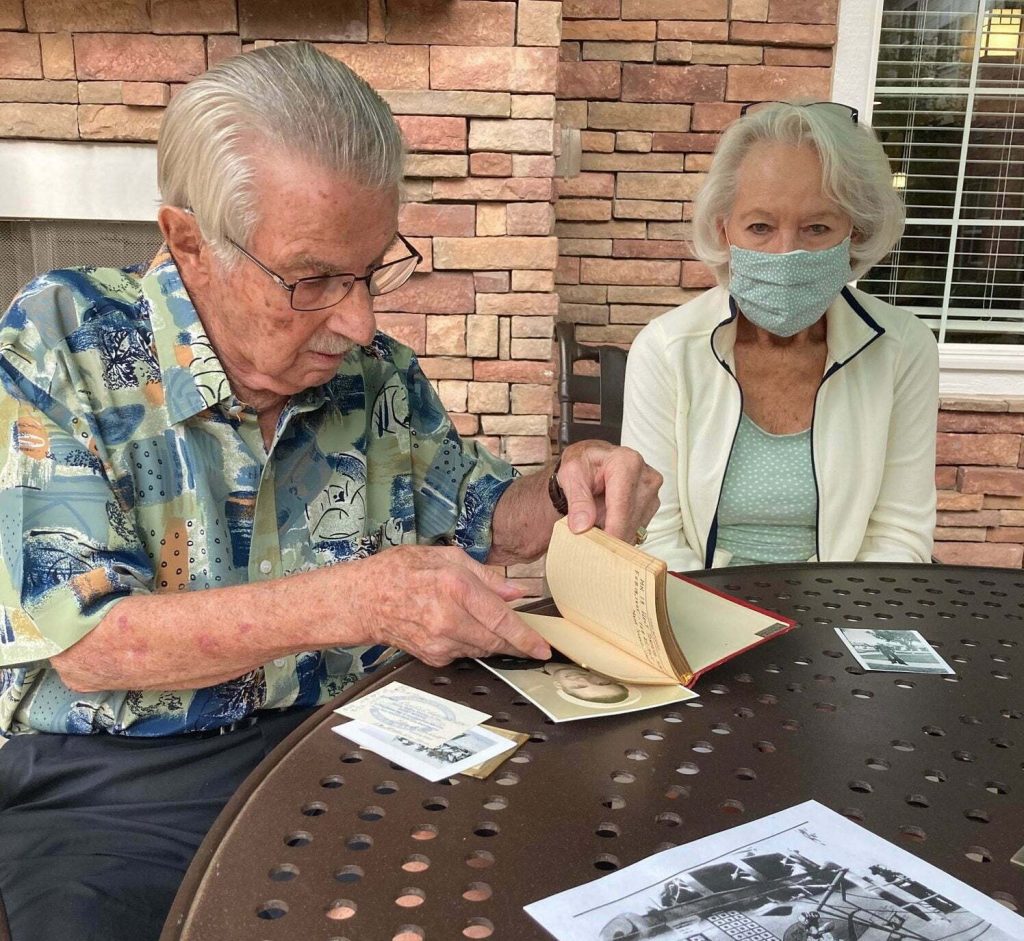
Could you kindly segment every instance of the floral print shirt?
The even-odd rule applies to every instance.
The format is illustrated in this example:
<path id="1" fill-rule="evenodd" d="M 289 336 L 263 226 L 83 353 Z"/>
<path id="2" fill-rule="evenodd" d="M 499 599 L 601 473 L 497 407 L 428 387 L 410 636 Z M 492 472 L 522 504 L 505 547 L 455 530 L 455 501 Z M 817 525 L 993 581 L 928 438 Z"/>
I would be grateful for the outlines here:
<path id="1" fill-rule="evenodd" d="M 203 590 L 273 579 L 320 566 L 358 559 L 400 544 L 452 544 L 482 562 L 490 549 L 493 509 L 516 472 L 477 444 L 461 440 L 411 350 L 379 332 L 370 346 L 353 349 L 330 382 L 292 397 L 281 415 L 270 451 L 265 450 L 255 411 L 236 399 L 172 259 L 164 250 L 148 268 L 54 270 L 29 284 L 0 320 L 0 701 L 0 736 L 32 731 L 157 736 L 216 728 L 260 710 L 314 705 L 338 693 L 382 657 L 382 648 L 312 650 L 270 662 L 229 682 L 202 689 L 76 693 L 64 685 L 47 659 L 71 646 L 101 621 L 118 600 L 132 594 Z"/>

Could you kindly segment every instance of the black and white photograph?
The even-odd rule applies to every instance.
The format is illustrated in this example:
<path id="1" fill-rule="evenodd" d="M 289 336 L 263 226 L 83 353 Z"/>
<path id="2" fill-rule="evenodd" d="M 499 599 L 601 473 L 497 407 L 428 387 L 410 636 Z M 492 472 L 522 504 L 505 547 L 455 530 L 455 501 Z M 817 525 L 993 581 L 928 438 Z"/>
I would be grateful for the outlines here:
<path id="1" fill-rule="evenodd" d="M 472 728 L 437 746 L 425 746 L 358 720 L 333 727 L 333 731 L 431 781 L 436 781 L 475 767 L 516 747 L 516 742 L 496 732 L 480 726 Z"/>
<path id="2" fill-rule="evenodd" d="M 921 634 L 914 630 L 881 630 L 836 628 L 837 634 L 862 667 L 870 671 L 948 675 L 955 673 Z"/>
<path id="3" fill-rule="evenodd" d="M 997 902 L 811 800 L 772 815 L 663 852 L 603 878 L 526 906 L 526 911 L 559 941 L 820 941 L 1014 941 L 1024 937 L 1024 920 Z"/>
<path id="4" fill-rule="evenodd" d="M 477 661 L 514 688 L 555 722 L 574 721 L 604 715 L 617 715 L 656 707 L 696 698 L 698 694 L 678 684 L 664 685 L 640 685 L 625 683 L 556 655 L 549 660 L 542 661 L 510 656 L 495 656 Z"/>

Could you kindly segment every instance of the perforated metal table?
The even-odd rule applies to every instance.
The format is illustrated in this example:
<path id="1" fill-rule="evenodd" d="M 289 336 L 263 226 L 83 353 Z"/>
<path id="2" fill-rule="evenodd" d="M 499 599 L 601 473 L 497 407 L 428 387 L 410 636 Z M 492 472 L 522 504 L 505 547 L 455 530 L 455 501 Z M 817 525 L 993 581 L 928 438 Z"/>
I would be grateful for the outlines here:
<path id="1" fill-rule="evenodd" d="M 495 723 L 530 733 L 531 740 L 485 782 L 463 777 L 433 785 L 336 736 L 330 705 L 310 718 L 254 772 L 218 820 L 191 865 L 161 939 L 364 941 L 473 938 L 538 939 L 550 937 L 521 910 L 523 905 L 682 843 L 813 798 L 1014 908 L 1024 911 L 1024 871 L 1008 861 L 1024 841 L 1024 572 L 936 566 L 821 564 L 723 570 L 699 576 L 701 581 L 797 619 L 801 627 L 721 666 L 698 685 L 701 699 L 673 708 L 555 725 L 496 678 L 471 661 L 436 670 L 410 660 L 347 691 L 353 697 L 396 678 L 491 712 Z M 837 639 L 833 626 L 912 628 L 923 632 L 957 671 L 957 677 L 864 673 Z"/>

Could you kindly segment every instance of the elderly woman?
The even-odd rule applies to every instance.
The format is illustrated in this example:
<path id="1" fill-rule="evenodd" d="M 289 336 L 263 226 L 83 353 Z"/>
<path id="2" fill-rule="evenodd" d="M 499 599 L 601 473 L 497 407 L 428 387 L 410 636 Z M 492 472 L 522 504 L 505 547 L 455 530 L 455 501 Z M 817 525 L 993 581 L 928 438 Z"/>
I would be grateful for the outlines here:
<path id="1" fill-rule="evenodd" d="M 663 475 L 660 509 L 650 524 L 645 548 L 677 571 L 731 565 L 811 560 L 929 561 L 935 517 L 934 459 L 938 388 L 937 348 L 929 329 L 915 317 L 848 285 L 888 253 L 903 230 L 904 214 L 882 147 L 852 109 L 830 103 L 803 105 L 773 102 L 749 110 L 724 132 L 694 213 L 694 243 L 698 256 L 712 267 L 720 285 L 655 320 L 639 334 L 630 352 L 626 377 L 622 444 L 635 448 Z"/>

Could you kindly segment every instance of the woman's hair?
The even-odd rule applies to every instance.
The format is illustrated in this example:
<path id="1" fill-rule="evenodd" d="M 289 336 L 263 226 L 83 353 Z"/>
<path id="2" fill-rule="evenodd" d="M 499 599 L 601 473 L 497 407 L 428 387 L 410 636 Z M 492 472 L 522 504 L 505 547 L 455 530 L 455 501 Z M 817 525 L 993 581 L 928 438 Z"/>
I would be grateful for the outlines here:
<path id="1" fill-rule="evenodd" d="M 288 42 L 267 47 L 226 60 L 186 85 L 168 104 L 158 139 L 158 177 L 163 203 L 192 210 L 203 235 L 228 265 L 239 257 L 226 239 L 230 238 L 245 244 L 258 218 L 258 194 L 253 190 L 254 158 L 266 149 L 298 155 L 370 189 L 384 189 L 401 184 L 404 154 L 401 134 L 387 105 L 374 90 L 345 65 L 304 42 Z"/>
<path id="2" fill-rule="evenodd" d="M 723 132 L 705 183 L 694 202 L 693 239 L 696 255 L 713 269 L 720 284 L 729 285 L 729 249 L 722 239 L 720 226 L 731 213 L 738 186 L 738 174 L 743 161 L 754 145 L 764 142 L 814 147 L 822 166 L 822 186 L 825 196 L 835 202 L 852 220 L 851 266 L 858 277 L 883 258 L 892 248 L 904 230 L 905 211 L 901 198 L 892 185 L 892 175 L 886 154 L 871 128 L 854 123 L 842 108 L 779 102 L 765 105 L 736 120 Z"/>

